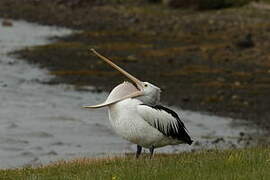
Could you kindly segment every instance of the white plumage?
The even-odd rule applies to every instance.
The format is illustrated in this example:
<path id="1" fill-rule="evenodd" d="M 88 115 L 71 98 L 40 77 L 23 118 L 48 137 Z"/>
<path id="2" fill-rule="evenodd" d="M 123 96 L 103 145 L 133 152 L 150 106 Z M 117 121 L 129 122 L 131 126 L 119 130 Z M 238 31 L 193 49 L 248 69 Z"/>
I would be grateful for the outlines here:
<path id="1" fill-rule="evenodd" d="M 117 134 L 118 134 L 127 140 L 144 147 L 149 148 L 153 145 L 155 145 L 159 142 L 164 138 L 163 134 L 153 127 L 146 121 L 141 116 L 138 112 L 138 107 L 142 102 L 136 99 L 132 99 L 130 98 L 117 103 L 113 105 L 109 106 L 109 118 L 111 123 Z"/>
<path id="2" fill-rule="evenodd" d="M 94 106 L 84 106 L 87 108 L 96 108 L 108 106 L 109 110 L 109 118 L 113 128 L 114 128 L 115 132 L 125 139 L 133 143 L 137 144 L 137 152 L 136 157 L 139 157 L 142 147 L 149 148 L 151 153 L 151 158 L 155 148 L 170 145 L 180 144 L 184 143 L 191 144 L 192 142 L 183 123 L 175 112 L 163 106 L 159 105 L 160 95 L 161 89 L 148 82 L 143 82 L 134 77 L 113 63 L 107 58 L 101 55 L 94 50 L 92 50 L 95 54 L 133 81 L 136 86 L 128 82 L 121 83 L 113 89 L 105 102 Z"/>

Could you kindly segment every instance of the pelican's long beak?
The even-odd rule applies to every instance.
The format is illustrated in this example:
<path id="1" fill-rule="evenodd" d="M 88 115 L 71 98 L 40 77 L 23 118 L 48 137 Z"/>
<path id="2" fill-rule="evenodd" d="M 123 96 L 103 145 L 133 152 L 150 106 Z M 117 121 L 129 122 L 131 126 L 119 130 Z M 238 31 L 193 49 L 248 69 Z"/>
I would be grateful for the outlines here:
<path id="1" fill-rule="evenodd" d="M 91 49 L 92 52 L 107 63 L 124 75 L 133 82 L 136 86 L 136 87 L 130 83 L 126 82 L 123 83 L 115 87 L 110 94 L 106 100 L 106 101 L 100 104 L 92 106 L 82 106 L 85 108 L 98 108 L 110 105 L 125 99 L 139 96 L 143 94 L 143 82 L 142 82 L 138 79 L 127 72 L 115 64 L 109 59 L 103 56 L 97 52 L 93 49 Z"/>
<path id="2" fill-rule="evenodd" d="M 115 64 L 109 59 L 100 54 L 96 51 L 94 49 L 90 49 L 94 54 L 103 60 L 110 65 L 115 69 L 117 70 L 124 75 L 129 79 L 136 84 L 140 91 L 141 90 L 143 89 L 143 85 L 142 81 L 141 81 L 124 70 L 120 67 Z"/>

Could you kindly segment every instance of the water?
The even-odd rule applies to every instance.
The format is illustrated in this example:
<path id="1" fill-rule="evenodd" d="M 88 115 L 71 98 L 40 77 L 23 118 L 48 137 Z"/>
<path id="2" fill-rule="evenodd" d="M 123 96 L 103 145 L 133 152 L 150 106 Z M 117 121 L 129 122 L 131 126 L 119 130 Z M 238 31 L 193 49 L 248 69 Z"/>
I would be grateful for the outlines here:
<path id="1" fill-rule="evenodd" d="M 131 152 L 135 150 L 135 146 L 122 139 L 111 130 L 107 115 L 107 109 L 87 110 L 80 107 L 84 104 L 95 104 L 101 102 L 106 98 L 107 94 L 103 93 L 96 94 L 89 91 L 75 91 L 72 86 L 63 85 L 51 86 L 41 83 L 50 79 L 51 77 L 46 70 L 40 69 L 34 65 L 30 65 L 23 61 L 7 55 L 7 53 L 24 47 L 45 44 L 49 43 L 48 37 L 55 36 L 63 36 L 71 33 L 71 30 L 60 28 L 37 25 L 21 21 L 14 21 L 12 27 L 0 27 L 0 168 L 11 168 L 20 167 L 28 165 L 36 165 L 45 164 L 53 161 L 78 157 L 84 157 L 108 155 L 115 153 Z M 194 139 L 197 143 L 191 147 L 187 145 L 171 146 L 158 149 L 157 152 L 171 152 L 201 148 L 222 147 L 227 147 L 235 144 L 239 139 L 239 132 L 257 133 L 257 130 L 251 127 L 243 121 L 239 121 L 232 123 L 232 119 L 205 115 L 198 113 L 187 111 L 183 111 L 173 108 L 179 113 Z M 220 143 L 212 142 L 218 139 Z M 221 139 L 216 138 L 224 138 L 225 142 Z"/>

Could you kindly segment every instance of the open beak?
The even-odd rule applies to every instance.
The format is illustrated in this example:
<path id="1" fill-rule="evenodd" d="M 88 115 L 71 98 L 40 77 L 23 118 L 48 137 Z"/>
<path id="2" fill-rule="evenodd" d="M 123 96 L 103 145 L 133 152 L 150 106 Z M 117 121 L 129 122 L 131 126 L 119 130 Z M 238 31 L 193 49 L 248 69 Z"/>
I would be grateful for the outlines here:
<path id="1" fill-rule="evenodd" d="M 90 49 L 94 54 L 103 60 L 110 65 L 115 69 L 124 75 L 134 83 L 135 83 L 139 90 L 142 90 L 143 88 L 143 83 L 138 79 L 127 72 L 120 67 L 115 64 L 109 59 L 100 54 L 96 51 L 94 49 Z"/>
<path id="2" fill-rule="evenodd" d="M 106 101 L 100 104 L 92 106 L 82 106 L 85 108 L 98 108 L 102 107 L 107 106 L 125 99 L 139 96 L 143 94 L 143 83 L 138 79 L 127 72 L 115 64 L 109 59 L 100 54 L 93 49 L 90 50 L 97 56 L 110 65 L 115 69 L 124 75 L 133 82 L 136 86 L 136 87 L 130 83 L 126 82 L 119 85 L 114 88 L 108 97 Z"/>

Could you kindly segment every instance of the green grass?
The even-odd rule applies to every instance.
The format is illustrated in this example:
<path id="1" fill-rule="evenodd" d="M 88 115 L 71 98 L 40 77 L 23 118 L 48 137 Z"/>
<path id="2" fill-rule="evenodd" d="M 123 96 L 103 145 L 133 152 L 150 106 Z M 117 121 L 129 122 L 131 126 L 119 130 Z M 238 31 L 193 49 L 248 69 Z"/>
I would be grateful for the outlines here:
<path id="1" fill-rule="evenodd" d="M 210 180 L 223 179 L 241 179 L 245 180 L 270 179 L 270 149 L 266 147 L 262 148 L 258 148 L 231 150 L 227 150 L 223 151 L 217 150 L 195 152 L 175 154 L 158 154 L 150 161 L 148 154 L 143 156 L 139 160 L 134 159 L 133 155 L 129 155 L 125 157 L 119 157 L 95 159 L 79 159 L 71 161 L 63 161 L 42 167 L 36 168 L 26 168 L 18 169 L 0 170 L 0 177 L 4 179 L 68 179 L 111 179 L 115 180 L 120 179 L 126 180 L 129 179 L 186 179 L 206 179 Z"/>

